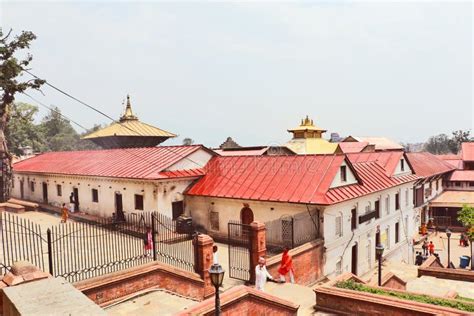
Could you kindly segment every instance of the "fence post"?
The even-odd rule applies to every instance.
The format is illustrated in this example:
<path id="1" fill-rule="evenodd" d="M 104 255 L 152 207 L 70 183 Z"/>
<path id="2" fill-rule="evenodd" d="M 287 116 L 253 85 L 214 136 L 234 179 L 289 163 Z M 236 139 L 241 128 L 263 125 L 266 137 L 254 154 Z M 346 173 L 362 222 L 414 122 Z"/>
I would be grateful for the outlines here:
<path id="1" fill-rule="evenodd" d="M 151 215 L 152 233 L 152 238 L 153 246 L 152 244 L 153 256 L 153 260 L 156 261 L 157 261 L 156 241 L 156 231 L 155 222 L 155 218 L 154 214 Z"/>
<path id="2" fill-rule="evenodd" d="M 51 231 L 48 227 L 47 232 L 47 243 L 48 257 L 49 269 L 49 273 L 53 276 L 54 276 L 53 271 L 53 265 L 52 246 Z"/>
<path id="3" fill-rule="evenodd" d="M 210 236 L 203 234 L 198 234 L 195 240 L 196 253 L 195 262 L 195 267 L 196 271 L 204 282 L 205 286 L 204 291 L 204 298 L 214 295 L 215 289 L 211 282 L 210 276 L 208 271 L 211 266 L 213 262 L 213 250 L 214 240 Z"/>
<path id="4" fill-rule="evenodd" d="M 255 221 L 250 224 L 251 235 L 250 248 L 250 281 L 253 285 L 255 282 L 255 267 L 257 266 L 259 257 L 266 257 L 266 244 L 265 223 Z"/>
<path id="5" fill-rule="evenodd" d="M 292 249 L 295 248 L 294 232 L 294 218 L 292 215 L 291 220 L 291 229 L 292 239 L 292 243 L 291 247 Z"/>

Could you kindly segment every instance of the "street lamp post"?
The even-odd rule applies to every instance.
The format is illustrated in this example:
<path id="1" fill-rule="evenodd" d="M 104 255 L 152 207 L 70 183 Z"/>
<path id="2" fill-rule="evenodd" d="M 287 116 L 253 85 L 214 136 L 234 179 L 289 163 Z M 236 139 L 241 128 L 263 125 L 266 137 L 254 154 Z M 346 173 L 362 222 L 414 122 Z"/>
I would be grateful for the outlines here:
<path id="1" fill-rule="evenodd" d="M 450 268 L 450 242 L 451 232 L 448 227 L 446 230 L 446 234 L 448 239 L 448 268 Z"/>
<path id="2" fill-rule="evenodd" d="M 376 247 L 376 255 L 378 259 L 378 286 L 381 286 L 382 284 L 382 256 L 384 251 L 384 247 L 382 244 L 378 244 Z"/>
<path id="3" fill-rule="evenodd" d="M 225 272 L 225 271 L 220 264 L 216 263 L 210 267 L 209 272 L 211 280 L 211 283 L 214 285 L 215 289 L 215 315 L 218 316 L 221 314 L 220 305 L 219 288 L 222 284 Z"/>

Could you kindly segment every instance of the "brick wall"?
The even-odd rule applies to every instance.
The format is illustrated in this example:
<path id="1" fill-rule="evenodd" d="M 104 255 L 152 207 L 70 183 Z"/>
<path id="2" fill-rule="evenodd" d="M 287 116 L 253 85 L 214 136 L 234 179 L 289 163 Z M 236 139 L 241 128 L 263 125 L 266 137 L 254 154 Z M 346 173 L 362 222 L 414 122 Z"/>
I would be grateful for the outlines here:
<path id="1" fill-rule="evenodd" d="M 437 267 L 418 267 L 418 277 L 425 276 L 429 276 L 444 279 L 456 280 L 459 281 L 474 282 L 474 271 L 468 270 L 456 269 L 452 269 Z"/>
<path id="2" fill-rule="evenodd" d="M 257 315 L 275 315 L 290 316 L 297 315 L 297 313 L 299 306 L 293 303 L 254 289 L 246 286 L 237 286 L 223 293 L 220 298 L 221 302 L 221 315 L 224 316 Z M 211 316 L 215 314 L 215 301 L 213 297 L 194 306 L 190 309 L 177 315 L 178 316 L 200 315 Z"/>
<path id="3" fill-rule="evenodd" d="M 382 287 L 399 290 L 406 290 L 406 282 L 390 272 L 383 276 L 382 283 Z"/>
<path id="4" fill-rule="evenodd" d="M 289 252 L 292 257 L 295 278 L 295 282 L 299 284 L 306 285 L 314 284 L 317 281 L 322 277 L 324 244 L 323 240 L 316 240 L 316 241 L 308 243 L 290 250 Z M 279 275 L 278 271 L 281 261 L 281 254 L 267 259 L 267 268 L 272 276 L 276 277 Z"/>
<path id="5" fill-rule="evenodd" d="M 74 286 L 96 303 L 102 306 L 106 306 L 120 300 L 133 296 L 137 293 L 145 291 L 149 289 L 160 288 L 197 300 L 202 300 L 214 294 L 214 289 L 209 289 L 198 274 L 185 271 L 155 262 L 144 265 L 75 283 Z"/>

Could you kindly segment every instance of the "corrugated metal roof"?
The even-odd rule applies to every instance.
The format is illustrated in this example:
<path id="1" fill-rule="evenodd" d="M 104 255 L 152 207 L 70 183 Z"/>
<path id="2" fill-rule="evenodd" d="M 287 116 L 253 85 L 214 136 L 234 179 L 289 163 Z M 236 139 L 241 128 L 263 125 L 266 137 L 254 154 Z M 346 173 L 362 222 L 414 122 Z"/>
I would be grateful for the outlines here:
<path id="1" fill-rule="evenodd" d="M 353 163 L 353 166 L 362 181 L 362 184 L 356 184 L 334 188 L 330 189 L 327 193 L 327 197 L 330 203 L 337 203 L 380 191 L 406 183 L 417 180 L 419 177 L 415 175 L 411 174 L 401 176 L 391 177 L 387 176 L 385 169 L 375 161 L 368 161 L 366 162 Z"/>
<path id="2" fill-rule="evenodd" d="M 355 153 L 347 154 L 347 156 L 352 163 L 371 162 L 377 162 L 385 171 L 387 176 L 392 176 L 400 160 L 404 154 L 402 151 L 387 151 L 385 152 L 375 152 L 359 153 Z"/>
<path id="3" fill-rule="evenodd" d="M 359 142 L 367 142 L 372 145 L 375 145 L 375 150 L 402 150 L 404 146 L 402 146 L 396 142 L 388 138 L 384 137 L 377 137 L 355 136 L 348 136 L 343 142 L 348 139 L 352 138 L 358 141 Z"/>
<path id="4" fill-rule="evenodd" d="M 139 148 L 117 149 L 82 151 L 60 152 L 49 152 L 16 163 L 12 166 L 15 172 L 27 172 L 53 174 L 62 174 L 107 177 L 147 179 L 157 179 L 166 178 L 168 175 L 160 173 L 168 167 L 183 159 L 187 156 L 203 147 L 200 144 L 191 146 L 163 146 L 147 148 Z"/>
<path id="5" fill-rule="evenodd" d="M 466 143 L 462 143 L 461 150 L 461 152 L 462 160 L 467 161 L 474 161 L 474 142 L 464 142 Z"/>
<path id="6" fill-rule="evenodd" d="M 367 142 L 339 142 L 338 145 L 342 152 L 345 153 L 357 153 L 362 152 L 363 149 L 369 145 L 369 143 Z"/>
<path id="7" fill-rule="evenodd" d="M 350 159 L 346 160 L 362 181 L 361 183 L 329 189 L 331 184 L 342 162 L 346 159 L 344 155 L 301 155 L 288 157 L 282 156 L 267 156 L 215 157 L 207 164 L 205 176 L 189 189 L 186 194 L 196 196 L 206 196 L 237 199 L 326 205 L 337 203 L 418 179 L 416 175 L 411 174 L 402 176 L 392 177 L 388 176 L 385 169 L 376 160 L 351 163 Z"/>
<path id="8" fill-rule="evenodd" d="M 474 182 L 474 170 L 455 170 L 451 175 L 449 179 L 451 181 L 470 181 Z"/>
<path id="9" fill-rule="evenodd" d="M 418 152 L 414 153 L 407 153 L 406 155 L 410 164 L 414 170 L 415 174 L 422 177 L 428 177 L 438 175 L 449 172 L 456 169 L 453 165 L 449 164 L 443 160 L 432 154 L 427 152 Z"/>
<path id="10" fill-rule="evenodd" d="M 157 137 L 176 137 L 176 135 L 172 133 L 166 131 L 150 125 L 136 120 L 127 120 L 129 121 L 118 122 L 114 123 L 109 126 L 99 130 L 91 133 L 83 137 L 83 139 L 91 139 L 100 137 L 119 136 L 138 136 L 142 137 L 146 136 Z"/>
<path id="11" fill-rule="evenodd" d="M 463 207 L 463 205 L 474 206 L 474 191 L 445 191 L 440 195 L 430 202 L 430 207 Z"/>

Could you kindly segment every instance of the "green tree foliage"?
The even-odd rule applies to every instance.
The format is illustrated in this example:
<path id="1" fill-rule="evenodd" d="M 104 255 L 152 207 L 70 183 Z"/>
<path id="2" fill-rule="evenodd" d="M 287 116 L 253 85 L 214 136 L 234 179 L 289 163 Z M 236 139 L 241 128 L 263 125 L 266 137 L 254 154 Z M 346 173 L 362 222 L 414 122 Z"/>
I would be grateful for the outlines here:
<path id="1" fill-rule="evenodd" d="M 22 155 L 22 147 L 28 146 L 32 147 L 33 151 L 36 152 L 45 151 L 45 147 L 44 140 L 38 127 L 35 123 L 35 117 L 38 112 L 38 107 L 24 103 L 15 103 L 9 108 L 10 115 L 9 122 L 6 128 L 5 133 L 8 145 L 8 147 L 13 154 L 18 155 Z"/>
<path id="2" fill-rule="evenodd" d="M 451 153 L 453 154 L 457 154 L 463 142 L 468 142 L 473 140 L 470 136 L 470 131 L 457 130 L 453 132 L 451 137 L 445 134 L 440 134 L 429 138 L 424 147 L 425 150 L 433 154 L 447 154 Z"/>
<path id="3" fill-rule="evenodd" d="M 467 205 L 464 205 L 462 209 L 458 212 L 458 221 L 462 223 L 467 229 L 467 233 L 470 240 L 474 240 L 474 207 L 471 207 Z"/>
<path id="4" fill-rule="evenodd" d="M 182 142 L 183 145 L 187 145 L 188 146 L 194 144 L 194 140 L 190 138 L 184 138 Z"/>

